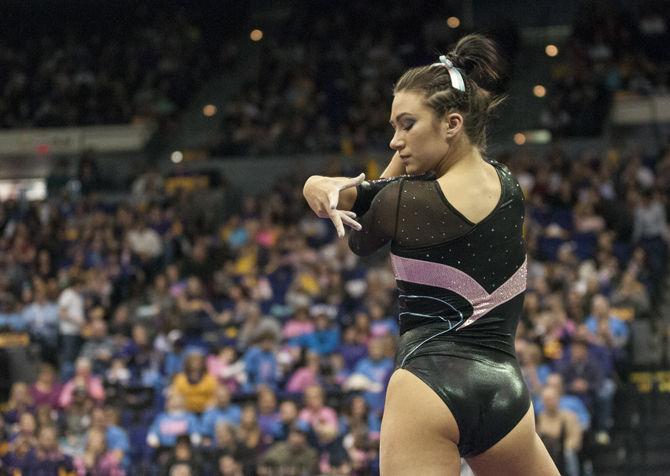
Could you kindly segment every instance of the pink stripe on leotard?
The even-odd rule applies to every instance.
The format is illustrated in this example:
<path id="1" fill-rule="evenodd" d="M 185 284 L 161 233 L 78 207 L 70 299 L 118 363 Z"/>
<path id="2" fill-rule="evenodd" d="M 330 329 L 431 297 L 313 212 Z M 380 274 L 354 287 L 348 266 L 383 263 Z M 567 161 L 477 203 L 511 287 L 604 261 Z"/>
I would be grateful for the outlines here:
<path id="1" fill-rule="evenodd" d="M 512 299 L 526 289 L 527 263 L 527 257 L 523 263 L 509 279 L 490 294 L 475 279 L 458 269 L 444 264 L 402 257 L 391 254 L 393 268 L 396 279 L 408 282 L 438 287 L 450 290 L 460 295 L 468 301 L 473 307 L 473 313 L 463 324 L 460 328 L 468 326 L 496 307 Z"/>

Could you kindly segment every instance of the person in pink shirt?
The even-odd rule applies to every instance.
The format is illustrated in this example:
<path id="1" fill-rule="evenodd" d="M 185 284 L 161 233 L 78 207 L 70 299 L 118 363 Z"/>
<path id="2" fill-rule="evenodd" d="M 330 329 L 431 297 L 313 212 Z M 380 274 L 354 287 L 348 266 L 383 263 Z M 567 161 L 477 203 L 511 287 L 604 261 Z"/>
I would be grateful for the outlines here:
<path id="1" fill-rule="evenodd" d="M 207 356 L 206 364 L 208 373 L 216 377 L 217 381 L 221 384 L 225 385 L 233 394 L 242 384 L 246 383 L 246 375 L 243 360 L 237 360 L 237 352 L 233 346 L 224 346 L 219 349 L 218 353 Z"/>
<path id="2" fill-rule="evenodd" d="M 59 404 L 59 398 L 62 390 L 62 386 L 56 379 L 56 374 L 54 368 L 51 364 L 45 362 L 40 365 L 36 382 L 30 386 L 30 393 L 36 407 L 47 405 L 53 408 L 58 408 Z"/>
<path id="3" fill-rule="evenodd" d="M 71 404 L 74 390 L 78 388 L 84 388 L 92 399 L 99 403 L 103 401 L 105 397 L 105 393 L 102 381 L 91 372 L 91 363 L 89 359 L 85 358 L 78 358 L 75 364 L 75 375 L 64 386 L 59 399 L 59 405 L 65 409 Z"/>
<path id="4" fill-rule="evenodd" d="M 305 389 L 304 396 L 305 408 L 299 413 L 299 419 L 310 424 L 319 441 L 328 441 L 334 438 L 338 432 L 338 419 L 336 411 L 332 408 L 325 406 L 325 397 L 323 389 L 320 385 L 311 385 Z"/>
<path id="5" fill-rule="evenodd" d="M 286 386 L 286 390 L 291 393 L 301 393 L 311 386 L 318 385 L 321 379 L 320 368 L 320 357 L 317 353 L 308 351 L 306 353 L 305 366 L 298 368 L 290 378 Z"/>
<path id="6" fill-rule="evenodd" d="M 282 330 L 282 337 L 287 340 L 298 336 L 314 332 L 314 324 L 310 318 L 309 311 L 306 307 L 300 307 L 295 312 L 292 318 L 286 322 Z"/>

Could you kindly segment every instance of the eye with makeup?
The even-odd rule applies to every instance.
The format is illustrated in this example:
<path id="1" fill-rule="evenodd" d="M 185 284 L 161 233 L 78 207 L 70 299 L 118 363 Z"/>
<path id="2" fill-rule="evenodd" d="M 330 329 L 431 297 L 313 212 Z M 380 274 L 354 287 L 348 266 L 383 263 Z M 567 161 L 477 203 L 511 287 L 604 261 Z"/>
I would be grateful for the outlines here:
<path id="1" fill-rule="evenodd" d="M 403 125 L 402 129 L 405 131 L 409 131 L 412 127 L 414 125 L 414 121 L 408 121 L 407 123 L 403 124 Z"/>

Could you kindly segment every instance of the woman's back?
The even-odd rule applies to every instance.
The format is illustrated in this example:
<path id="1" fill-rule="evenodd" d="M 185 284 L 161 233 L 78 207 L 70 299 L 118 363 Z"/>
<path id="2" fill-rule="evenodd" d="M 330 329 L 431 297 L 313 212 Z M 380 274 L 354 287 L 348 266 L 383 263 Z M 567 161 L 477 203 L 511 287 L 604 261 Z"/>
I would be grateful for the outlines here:
<path id="1" fill-rule="evenodd" d="M 363 230 L 350 234 L 350 245 L 357 254 L 368 254 L 390 241 L 392 261 L 399 291 L 400 320 L 401 334 L 413 328 L 429 324 L 439 330 L 447 330 L 439 340 L 456 340 L 494 348 L 514 357 L 513 336 L 521 309 L 525 287 L 525 244 L 522 236 L 524 211 L 523 196 L 517 181 L 503 165 L 492 161 L 499 177 L 501 190 L 495 207 L 477 223 L 470 220 L 447 199 L 438 180 L 401 179 L 389 184 L 378 194 L 362 220 Z M 458 190 L 454 190 L 448 195 L 459 196 Z"/>

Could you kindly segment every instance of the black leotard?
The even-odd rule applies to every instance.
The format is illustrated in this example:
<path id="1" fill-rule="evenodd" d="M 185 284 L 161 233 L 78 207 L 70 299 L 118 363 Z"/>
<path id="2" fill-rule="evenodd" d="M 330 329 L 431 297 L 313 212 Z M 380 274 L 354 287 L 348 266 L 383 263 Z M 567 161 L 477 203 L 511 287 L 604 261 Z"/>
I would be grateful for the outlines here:
<path id="1" fill-rule="evenodd" d="M 436 180 L 403 177 L 367 188 L 377 192 L 372 198 L 370 191 L 360 194 L 353 211 L 370 208 L 359 220 L 363 227 L 360 232 L 351 231 L 349 246 L 358 255 L 369 255 L 390 242 L 392 263 L 399 292 L 400 341 L 395 366 L 411 371 L 436 391 L 454 414 L 460 430 L 459 450 L 462 456 L 473 456 L 486 450 L 507 434 L 528 411 L 530 400 L 514 352 L 514 337 L 522 307 L 526 281 L 526 254 L 523 236 L 524 205 L 522 192 L 517 181 L 504 166 L 494 161 L 488 161 L 496 168 L 502 187 L 500 199 L 493 211 L 479 223 L 471 222 L 449 203 Z"/>

